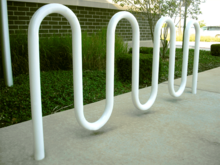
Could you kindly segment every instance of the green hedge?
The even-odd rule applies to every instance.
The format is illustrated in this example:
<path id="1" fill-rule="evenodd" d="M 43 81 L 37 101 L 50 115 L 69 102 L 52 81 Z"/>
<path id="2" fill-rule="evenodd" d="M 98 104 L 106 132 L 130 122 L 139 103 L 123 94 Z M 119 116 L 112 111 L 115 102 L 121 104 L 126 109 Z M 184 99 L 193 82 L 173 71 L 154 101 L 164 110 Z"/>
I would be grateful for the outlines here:
<path id="1" fill-rule="evenodd" d="M 132 54 L 122 54 L 124 55 L 117 56 L 116 59 L 116 74 L 118 79 L 123 82 L 131 82 L 132 76 Z M 148 86 L 151 85 L 152 70 L 153 56 L 152 54 L 140 54 L 139 77 L 139 84 L 147 84 Z M 161 63 L 160 61 L 159 72 L 159 79 L 161 76 Z"/>
<path id="2" fill-rule="evenodd" d="M 212 44 L 211 47 L 211 55 L 218 56 L 220 56 L 220 44 Z"/>
<path id="3" fill-rule="evenodd" d="M 153 48 L 151 47 L 140 47 L 140 53 L 147 54 L 153 54 Z M 128 52 L 128 53 L 132 53 L 132 48 L 130 48 Z"/>
<path id="4" fill-rule="evenodd" d="M 39 42 L 40 50 L 40 70 L 42 71 L 57 70 L 68 70 L 72 68 L 71 46 L 71 38 L 62 38 L 55 37 L 51 38 L 48 38 L 40 39 L 40 44 Z M 21 74 L 27 74 L 29 73 L 28 60 L 28 52 L 27 35 L 18 35 L 16 36 L 10 37 L 11 54 L 11 58 L 12 66 L 13 76 L 17 76 Z M 0 71 L 0 78 L 4 77 L 3 76 L 3 69 L 1 66 Z M 2 51 L 0 51 L 0 61 L 2 64 Z"/>

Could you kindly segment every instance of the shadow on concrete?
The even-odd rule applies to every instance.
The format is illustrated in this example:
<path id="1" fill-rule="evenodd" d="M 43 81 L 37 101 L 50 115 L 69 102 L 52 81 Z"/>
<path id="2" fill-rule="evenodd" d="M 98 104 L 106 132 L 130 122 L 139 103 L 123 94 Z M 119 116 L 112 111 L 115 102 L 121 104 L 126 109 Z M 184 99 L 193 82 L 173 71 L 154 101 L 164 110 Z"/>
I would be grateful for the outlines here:
<path id="1" fill-rule="evenodd" d="M 162 99 L 168 102 L 173 103 L 181 102 L 183 99 L 179 98 L 164 98 Z"/>
<path id="2" fill-rule="evenodd" d="M 112 132 L 112 131 L 117 129 L 117 127 L 113 126 L 107 126 L 109 127 L 104 127 L 99 130 L 95 131 L 93 131 L 85 130 L 84 128 L 80 127 L 75 130 L 73 131 L 75 132 L 71 131 L 76 135 L 72 135 L 78 137 L 79 139 L 86 138 L 91 138 L 104 135 L 105 134 Z"/>

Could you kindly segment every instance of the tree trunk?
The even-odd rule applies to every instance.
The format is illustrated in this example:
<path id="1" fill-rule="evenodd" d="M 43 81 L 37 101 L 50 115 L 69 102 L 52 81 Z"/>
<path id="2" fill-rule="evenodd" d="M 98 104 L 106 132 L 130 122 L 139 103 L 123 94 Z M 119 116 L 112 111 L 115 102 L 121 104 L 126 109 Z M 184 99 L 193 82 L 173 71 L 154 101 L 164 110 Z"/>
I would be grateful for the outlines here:
<path id="1" fill-rule="evenodd" d="M 181 36 L 182 35 L 181 26 L 181 0 L 180 3 L 180 7 L 179 5 L 180 9 L 180 19 L 179 24 L 178 35 Z"/>
<path id="2" fill-rule="evenodd" d="M 184 36 L 186 24 L 187 10 L 187 0 L 185 0 L 185 9 L 184 18 L 184 22 L 183 35 L 182 47 L 182 51 L 183 51 L 184 45 Z"/>

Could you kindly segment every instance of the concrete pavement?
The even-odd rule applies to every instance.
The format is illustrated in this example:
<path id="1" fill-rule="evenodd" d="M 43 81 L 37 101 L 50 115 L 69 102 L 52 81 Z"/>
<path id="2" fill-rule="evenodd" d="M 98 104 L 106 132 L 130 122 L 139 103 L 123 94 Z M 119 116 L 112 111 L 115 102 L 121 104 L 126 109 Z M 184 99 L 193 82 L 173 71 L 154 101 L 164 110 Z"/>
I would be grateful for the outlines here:
<path id="1" fill-rule="evenodd" d="M 139 43 L 139 47 L 153 47 L 154 44 L 153 44 L 152 40 L 141 40 Z M 128 44 L 128 51 L 132 46 L 132 41 L 126 41 L 124 42 Z M 162 45 L 160 42 L 160 47 L 162 47 Z"/>
<path id="2" fill-rule="evenodd" d="M 197 89 L 201 90 L 206 91 L 217 93 L 220 93 L 220 83 L 219 85 L 220 79 L 220 69 L 218 68 L 216 68 L 214 69 L 202 72 L 199 73 L 198 80 Z M 191 75 L 187 77 L 187 82 L 186 87 L 192 88 L 192 75 Z M 175 85 L 180 85 L 181 83 L 181 78 L 177 79 L 174 82 Z M 163 82 L 166 83 L 168 82 Z"/>
<path id="3" fill-rule="evenodd" d="M 169 95 L 168 90 L 168 86 L 166 82 L 160 84 L 157 98 L 152 108 L 146 112 L 141 112 L 134 107 L 131 98 L 131 92 L 114 97 L 114 108 L 112 116 L 106 125 L 99 132 L 90 132 L 84 129 L 77 123 L 73 109 L 47 116 L 43 118 L 46 158 L 40 162 L 33 159 L 33 146 L 32 123 L 33 122 L 29 121 L 0 129 L 0 165 L 58 165 L 63 164 L 67 165 L 84 164 L 121 164 L 166 165 L 220 165 L 220 159 L 219 155 L 220 151 L 220 88 L 219 84 L 220 74 L 220 67 L 205 72 L 199 73 L 198 82 L 198 90 L 196 95 L 191 94 L 191 88 L 186 88 L 181 98 L 174 98 Z M 105 105 L 105 100 L 90 104 L 84 106 L 86 118 L 91 122 L 97 120 L 103 112 Z M 142 103 L 146 102 L 150 94 L 151 88 L 149 87 L 140 90 L 140 99 Z M 188 82 L 186 87 L 190 87 L 190 76 L 188 76 Z M 180 80 L 174 81 L 177 85 Z"/>

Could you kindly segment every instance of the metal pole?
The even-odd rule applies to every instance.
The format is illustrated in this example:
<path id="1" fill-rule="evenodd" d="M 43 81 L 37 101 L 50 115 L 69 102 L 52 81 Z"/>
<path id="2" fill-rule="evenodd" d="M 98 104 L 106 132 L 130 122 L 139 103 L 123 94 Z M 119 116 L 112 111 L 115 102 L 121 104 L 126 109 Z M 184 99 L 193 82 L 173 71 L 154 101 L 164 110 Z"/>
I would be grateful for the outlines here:
<path id="1" fill-rule="evenodd" d="M 195 44 L 194 57 L 193 72 L 192 89 L 192 93 L 195 94 L 196 94 L 197 88 L 198 70 L 199 60 L 199 50 L 200 32 L 200 28 L 198 22 L 193 20 L 190 20 L 187 24 L 184 34 L 184 39 L 183 58 L 182 67 L 181 84 L 177 92 L 175 92 L 174 85 L 174 81 L 175 63 L 175 56 L 174 56 L 170 54 L 169 65 L 169 78 L 168 80 L 169 92 L 173 97 L 177 97 L 181 96 L 185 89 L 186 84 L 187 80 L 188 59 L 189 53 L 189 46 L 190 30 L 193 25 L 195 26 L 196 34 Z M 174 48 L 171 44 L 171 46 L 172 52 Z M 171 33 L 171 37 L 173 37 L 172 35 Z"/>
<path id="2" fill-rule="evenodd" d="M 6 86 L 10 87 L 13 86 L 13 80 L 12 71 L 11 58 L 9 34 L 8 23 L 7 3 L 7 0 L 1 0 L 0 5 L 1 12 L 0 10 L 1 16 L 1 23 L 2 45 L 2 59 L 3 67 L 5 82 Z"/>

